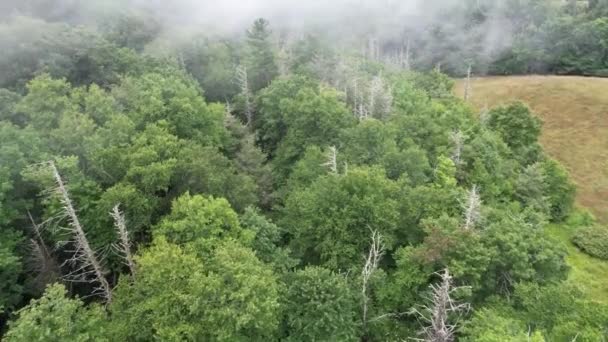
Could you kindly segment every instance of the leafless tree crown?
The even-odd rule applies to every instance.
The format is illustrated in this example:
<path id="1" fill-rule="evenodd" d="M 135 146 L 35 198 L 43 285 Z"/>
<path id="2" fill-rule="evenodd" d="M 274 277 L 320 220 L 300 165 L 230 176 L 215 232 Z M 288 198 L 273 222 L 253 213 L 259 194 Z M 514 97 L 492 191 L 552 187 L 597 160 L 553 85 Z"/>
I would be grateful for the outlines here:
<path id="1" fill-rule="evenodd" d="M 105 277 L 105 271 L 97 254 L 90 246 L 83 228 L 79 220 L 75 209 L 70 198 L 68 191 L 53 161 L 49 163 L 56 185 L 56 191 L 59 196 L 69 223 L 68 229 L 72 239 L 72 245 L 74 246 L 73 257 L 68 261 L 77 267 L 66 276 L 66 280 L 93 283 L 97 284 L 93 292 L 102 296 L 108 304 L 112 299 L 112 292 L 109 284 Z"/>

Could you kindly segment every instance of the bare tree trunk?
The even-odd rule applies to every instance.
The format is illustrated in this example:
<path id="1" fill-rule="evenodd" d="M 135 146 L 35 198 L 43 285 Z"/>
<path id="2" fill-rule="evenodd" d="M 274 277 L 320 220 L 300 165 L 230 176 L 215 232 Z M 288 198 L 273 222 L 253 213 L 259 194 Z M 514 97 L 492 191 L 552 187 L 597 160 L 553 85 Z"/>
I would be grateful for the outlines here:
<path id="1" fill-rule="evenodd" d="M 451 156 L 451 158 L 457 168 L 462 164 L 462 150 L 464 146 L 465 137 L 462 131 L 458 130 L 454 131 L 450 134 L 450 139 L 453 145 L 453 150 Z"/>
<path id="2" fill-rule="evenodd" d="M 369 282 L 374 273 L 377 269 L 380 261 L 384 253 L 384 246 L 382 241 L 382 237 L 377 231 L 373 230 L 372 232 L 370 248 L 368 254 L 365 264 L 362 271 L 362 322 L 364 335 L 367 333 L 369 304 L 370 300 L 369 293 Z"/>
<path id="3" fill-rule="evenodd" d="M 431 294 L 430 295 L 430 304 L 426 306 L 422 307 L 422 312 L 415 309 L 413 313 L 417 314 L 425 323 L 421 332 L 426 342 L 452 342 L 455 338 L 456 325 L 449 322 L 450 318 L 450 314 L 460 314 L 464 311 L 468 311 L 470 307 L 468 303 L 457 304 L 451 297 L 451 294 L 459 288 L 453 288 L 453 280 L 447 268 L 440 273 L 441 281 L 439 284 L 434 284 L 430 285 Z"/>
<path id="4" fill-rule="evenodd" d="M 61 198 L 62 203 L 69 220 L 70 230 L 73 236 L 76 250 L 73 259 L 82 266 L 77 270 L 77 276 L 82 279 L 86 280 L 88 274 L 92 273 L 94 279 L 89 282 L 96 282 L 100 285 L 95 291 L 99 291 L 108 304 L 112 299 L 112 293 L 111 288 L 104 275 L 105 273 L 100 262 L 92 248 L 90 246 L 85 233 L 81 225 L 74 208 L 68 192 L 53 161 L 49 162 L 54 177 L 57 184 L 57 191 Z"/>
<path id="5" fill-rule="evenodd" d="M 472 90 L 471 85 L 472 67 L 470 63 L 467 70 L 467 74 L 465 82 L 464 91 L 464 101 L 468 101 L 471 95 Z"/>
<path id="6" fill-rule="evenodd" d="M 240 93 L 243 97 L 244 103 L 244 112 L 246 119 L 246 126 L 249 127 L 251 126 L 253 119 L 253 112 L 254 114 L 253 106 L 251 100 L 251 94 L 248 83 L 248 76 L 246 68 L 242 66 L 238 66 L 236 72 L 236 79 L 241 91 Z"/>
<path id="7" fill-rule="evenodd" d="M 329 148 L 327 159 L 328 158 L 327 162 L 321 165 L 329 168 L 331 173 L 336 174 L 338 174 L 337 157 L 337 149 L 334 145 Z"/>
<path id="8" fill-rule="evenodd" d="M 466 230 L 474 229 L 479 222 L 481 218 L 481 206 L 482 202 L 476 185 L 473 185 L 471 189 L 467 193 L 465 202 L 463 203 L 464 217 L 464 223 L 463 227 Z"/>
<path id="9" fill-rule="evenodd" d="M 136 267 L 132 257 L 131 250 L 131 244 L 126 227 L 126 223 L 124 213 L 120 211 L 119 204 L 118 204 L 111 210 L 110 215 L 114 221 L 116 231 L 119 238 L 119 242 L 116 246 L 117 251 L 128 267 L 132 275 L 135 276 L 136 271 Z"/>

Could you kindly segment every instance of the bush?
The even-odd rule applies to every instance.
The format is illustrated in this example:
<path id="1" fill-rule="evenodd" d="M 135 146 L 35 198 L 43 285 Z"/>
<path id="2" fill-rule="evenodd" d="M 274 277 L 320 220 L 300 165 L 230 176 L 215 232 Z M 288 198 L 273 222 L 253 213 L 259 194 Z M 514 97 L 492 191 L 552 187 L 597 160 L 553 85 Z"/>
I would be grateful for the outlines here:
<path id="1" fill-rule="evenodd" d="M 590 255 L 601 259 L 608 260 L 608 228 L 604 226 L 590 226 L 592 227 L 581 228 L 573 238 L 573 243 L 584 252 Z"/>

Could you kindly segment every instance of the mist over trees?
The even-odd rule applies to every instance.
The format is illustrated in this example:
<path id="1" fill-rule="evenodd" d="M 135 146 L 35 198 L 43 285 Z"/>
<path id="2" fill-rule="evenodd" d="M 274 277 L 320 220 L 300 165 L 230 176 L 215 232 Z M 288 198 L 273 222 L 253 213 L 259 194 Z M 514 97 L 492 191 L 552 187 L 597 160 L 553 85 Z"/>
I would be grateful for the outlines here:
<path id="1" fill-rule="evenodd" d="M 367 1 L 305 2 L 297 1 L 213 2 L 111 1 L 3 1 L 0 32 L 0 335 L 7 341 L 58 340 L 99 341 L 397 341 L 415 338 L 427 341 L 601 341 L 607 338 L 608 306 L 587 297 L 579 285 L 568 280 L 567 249 L 546 233 L 547 225 L 567 225 L 574 211 L 575 187 L 564 168 L 545 154 L 539 142 L 542 123 L 524 103 L 512 103 L 477 114 L 466 101 L 454 96 L 451 75 L 534 72 L 595 73 L 604 69 L 602 30 L 606 6 L 600 1 L 563 6 L 553 1 Z M 602 258 L 603 233 L 591 228 L 576 239 L 582 249 Z"/>

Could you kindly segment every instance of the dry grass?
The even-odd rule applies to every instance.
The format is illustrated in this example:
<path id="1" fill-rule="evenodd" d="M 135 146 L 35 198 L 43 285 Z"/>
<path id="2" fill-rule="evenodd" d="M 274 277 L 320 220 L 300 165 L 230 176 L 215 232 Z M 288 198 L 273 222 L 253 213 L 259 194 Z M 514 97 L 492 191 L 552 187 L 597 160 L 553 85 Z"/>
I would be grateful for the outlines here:
<path id="1" fill-rule="evenodd" d="M 479 109 L 519 100 L 528 104 L 544 121 L 541 143 L 550 156 L 558 160 L 567 168 L 578 187 L 577 201 L 579 205 L 590 209 L 602 223 L 608 224 L 608 79 L 580 77 L 542 76 L 523 76 L 519 77 L 499 77 L 477 78 L 472 81 L 471 103 Z M 458 82 L 456 93 L 462 95 L 463 91 L 462 82 Z"/>

